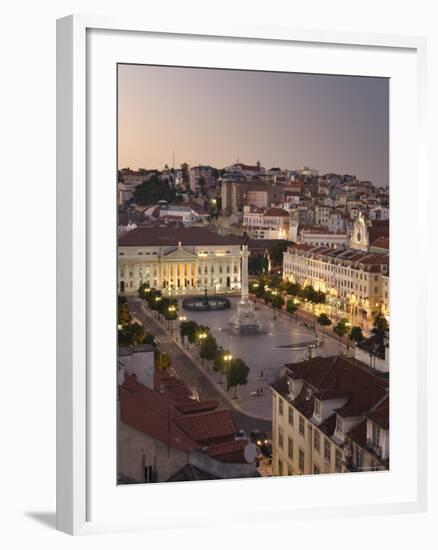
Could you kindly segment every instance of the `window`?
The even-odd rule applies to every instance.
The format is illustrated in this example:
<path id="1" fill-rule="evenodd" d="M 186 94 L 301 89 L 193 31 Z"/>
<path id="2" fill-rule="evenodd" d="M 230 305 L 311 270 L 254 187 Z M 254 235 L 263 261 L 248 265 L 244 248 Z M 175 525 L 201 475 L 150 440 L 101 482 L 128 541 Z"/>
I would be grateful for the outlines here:
<path id="1" fill-rule="evenodd" d="M 304 473 L 304 451 L 301 449 L 299 449 L 299 468 L 302 473 Z"/>
<path id="2" fill-rule="evenodd" d="M 341 434 L 342 434 L 343 428 L 342 422 L 342 418 L 338 415 L 336 417 L 336 431 Z"/>
<path id="3" fill-rule="evenodd" d="M 299 422 L 299 432 L 304 438 L 305 434 L 305 429 L 304 418 L 301 416 L 300 415 Z"/>
<path id="4" fill-rule="evenodd" d="M 152 465 L 148 465 L 150 466 L 145 466 L 144 471 L 144 482 L 147 483 L 151 483 L 152 481 Z"/>
<path id="5" fill-rule="evenodd" d="M 327 463 L 330 463 L 331 457 L 331 445 L 330 441 L 326 438 L 324 441 L 324 458 Z"/>
<path id="6" fill-rule="evenodd" d="M 289 407 L 288 412 L 288 421 L 289 425 L 293 426 L 294 422 L 294 412 L 292 407 Z"/>
<path id="7" fill-rule="evenodd" d="M 379 446 L 380 434 L 380 429 L 377 425 L 373 423 L 372 426 L 372 441 L 373 447 L 377 447 Z"/>
<path id="8" fill-rule="evenodd" d="M 337 472 L 341 472 L 342 470 L 342 460 L 341 451 L 338 449 L 336 449 L 335 454 L 335 467 Z"/>
<path id="9" fill-rule="evenodd" d="M 288 438 L 288 458 L 292 460 L 293 458 L 293 441 L 289 436 Z"/>
<path id="10" fill-rule="evenodd" d="M 315 415 L 320 416 L 321 412 L 320 407 L 320 403 L 319 399 L 315 399 L 315 403 L 314 412 Z"/>
<path id="11" fill-rule="evenodd" d="M 283 432 L 282 428 L 279 428 L 278 431 L 278 446 L 281 448 L 283 448 L 284 444 L 284 439 Z"/>
<path id="12" fill-rule="evenodd" d="M 356 447 L 356 454 L 355 461 L 357 469 L 361 469 L 363 466 L 363 454 L 362 450 L 358 447 Z"/>
<path id="13" fill-rule="evenodd" d="M 282 416 L 283 416 L 283 410 L 284 412 L 283 405 L 283 399 L 281 398 L 279 398 L 279 415 Z"/>
<path id="14" fill-rule="evenodd" d="M 318 452 L 320 452 L 320 434 L 316 429 L 314 432 L 314 449 Z"/>

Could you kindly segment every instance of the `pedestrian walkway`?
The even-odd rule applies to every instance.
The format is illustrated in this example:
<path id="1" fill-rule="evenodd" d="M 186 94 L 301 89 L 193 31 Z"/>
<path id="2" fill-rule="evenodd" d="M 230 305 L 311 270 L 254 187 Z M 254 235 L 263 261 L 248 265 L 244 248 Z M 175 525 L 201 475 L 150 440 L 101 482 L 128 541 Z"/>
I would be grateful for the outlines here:
<path id="1" fill-rule="evenodd" d="M 155 336 L 155 342 L 158 344 L 156 345 L 163 344 L 169 344 L 174 342 L 174 339 L 169 335 L 158 335 L 160 336 Z"/>

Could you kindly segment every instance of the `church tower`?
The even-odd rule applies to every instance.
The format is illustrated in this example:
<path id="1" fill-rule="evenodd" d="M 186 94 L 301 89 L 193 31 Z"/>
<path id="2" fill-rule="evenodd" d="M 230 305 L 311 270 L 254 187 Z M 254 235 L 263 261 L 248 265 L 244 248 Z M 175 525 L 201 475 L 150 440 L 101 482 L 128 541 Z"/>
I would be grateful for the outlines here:
<path id="1" fill-rule="evenodd" d="M 369 236 L 368 231 L 365 220 L 361 212 L 359 214 L 353 225 L 352 233 L 350 239 L 350 248 L 360 250 L 364 252 L 368 252 L 369 244 Z"/>

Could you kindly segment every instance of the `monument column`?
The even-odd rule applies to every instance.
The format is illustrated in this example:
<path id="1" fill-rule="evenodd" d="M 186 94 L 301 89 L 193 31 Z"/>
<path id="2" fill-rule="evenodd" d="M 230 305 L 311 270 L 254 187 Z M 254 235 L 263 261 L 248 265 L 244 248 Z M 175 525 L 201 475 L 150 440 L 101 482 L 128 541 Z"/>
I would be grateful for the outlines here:
<path id="1" fill-rule="evenodd" d="M 242 247 L 241 255 L 242 259 L 241 272 L 241 302 L 248 302 L 248 258 L 249 256 L 248 247 L 245 243 Z"/>

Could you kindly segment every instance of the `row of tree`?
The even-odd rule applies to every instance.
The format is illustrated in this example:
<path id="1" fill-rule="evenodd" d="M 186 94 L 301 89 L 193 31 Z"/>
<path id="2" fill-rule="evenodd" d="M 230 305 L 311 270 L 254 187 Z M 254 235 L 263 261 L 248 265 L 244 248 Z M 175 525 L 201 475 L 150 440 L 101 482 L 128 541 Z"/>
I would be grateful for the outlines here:
<path id="1" fill-rule="evenodd" d="M 122 347 L 134 347 L 143 344 L 152 344 L 155 348 L 154 335 L 144 329 L 143 325 L 133 320 L 125 297 L 119 295 L 118 300 L 118 344 Z"/>
<path id="2" fill-rule="evenodd" d="M 220 383 L 222 383 L 222 376 L 225 376 L 227 389 L 235 388 L 235 397 L 238 385 L 246 385 L 248 381 L 249 368 L 241 358 L 232 358 L 230 351 L 220 348 L 215 338 L 210 332 L 209 327 L 199 324 L 192 320 L 180 322 L 180 334 L 184 345 L 186 338 L 189 343 L 198 347 L 200 356 L 202 363 L 205 359 L 208 365 L 213 361 L 213 371 L 220 373 Z"/>
<path id="3" fill-rule="evenodd" d="M 154 346 L 154 363 L 156 368 L 164 370 L 171 366 L 171 359 L 168 354 L 157 349 L 154 336 L 151 332 L 146 330 L 141 324 L 133 320 L 125 297 L 119 296 L 118 299 L 118 344 L 122 347 L 135 347 L 139 345 L 148 344 Z"/>
<path id="4" fill-rule="evenodd" d="M 283 282 L 279 276 L 274 276 L 269 278 L 261 277 L 258 281 L 250 283 L 250 291 L 258 298 L 264 300 L 266 304 L 270 304 L 273 308 L 278 310 L 283 308 L 286 302 L 286 310 L 292 314 L 296 312 L 297 308 L 297 301 L 300 300 L 308 302 L 314 307 L 319 304 L 325 303 L 326 299 L 326 294 L 320 290 L 316 290 L 312 285 L 307 285 L 303 287 L 299 283 Z M 290 298 L 285 300 L 282 293 L 286 293 Z"/>

